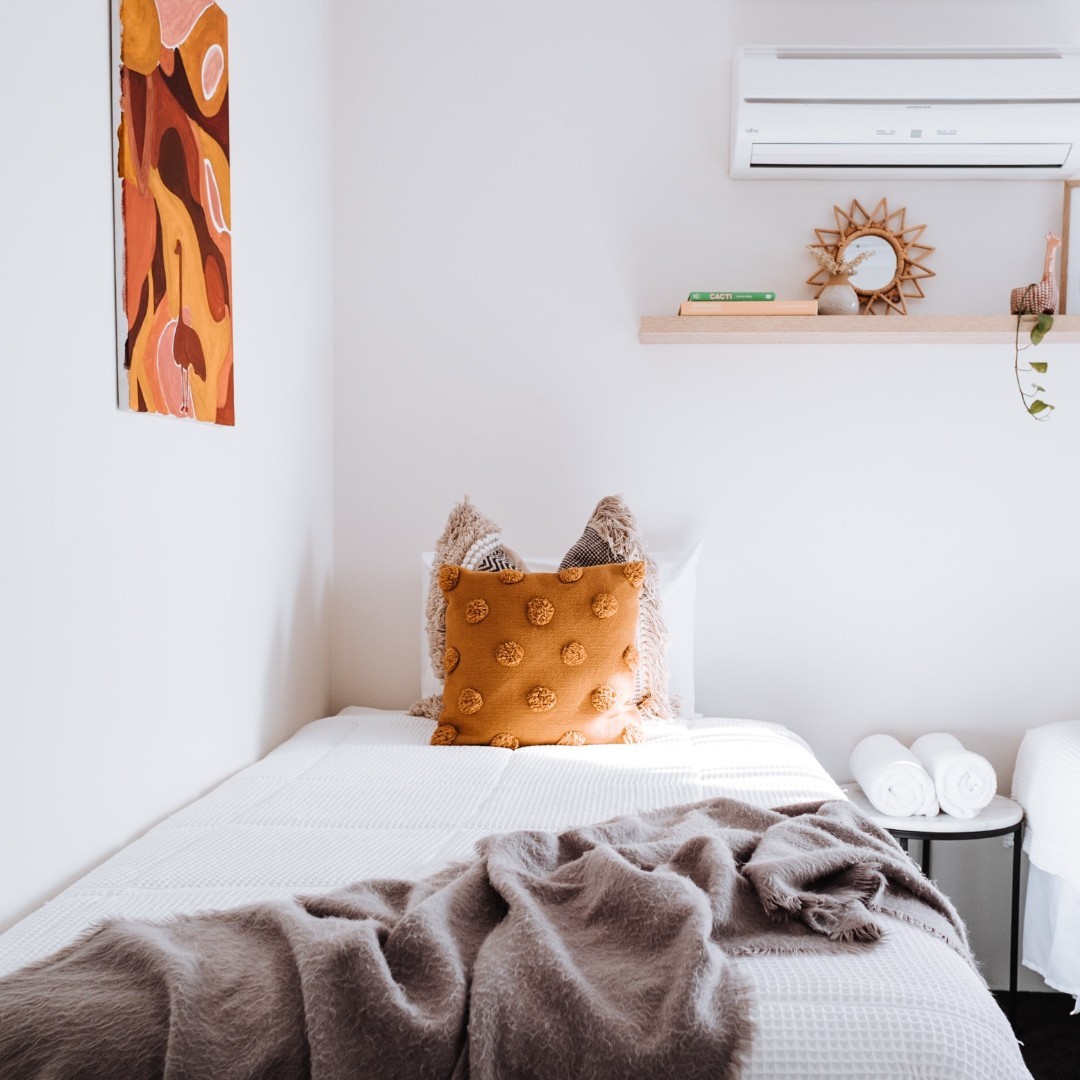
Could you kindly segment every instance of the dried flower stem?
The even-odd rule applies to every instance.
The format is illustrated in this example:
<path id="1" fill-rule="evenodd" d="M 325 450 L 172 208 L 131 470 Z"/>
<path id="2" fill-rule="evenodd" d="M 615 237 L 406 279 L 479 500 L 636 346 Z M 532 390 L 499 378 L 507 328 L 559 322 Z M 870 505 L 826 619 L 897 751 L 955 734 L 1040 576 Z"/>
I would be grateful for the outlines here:
<path id="1" fill-rule="evenodd" d="M 835 275 L 848 276 L 864 261 L 871 256 L 872 252 L 868 251 L 862 251 L 851 260 L 844 260 L 830 251 L 822 245 L 807 245 L 807 248 L 822 268 Z"/>

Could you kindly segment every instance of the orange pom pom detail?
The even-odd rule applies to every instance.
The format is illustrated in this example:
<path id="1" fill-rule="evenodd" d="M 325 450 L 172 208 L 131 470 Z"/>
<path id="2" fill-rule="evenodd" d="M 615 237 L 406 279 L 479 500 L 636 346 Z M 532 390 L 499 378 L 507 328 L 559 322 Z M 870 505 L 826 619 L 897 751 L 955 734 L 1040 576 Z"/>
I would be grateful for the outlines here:
<path id="1" fill-rule="evenodd" d="M 523 580 L 525 576 L 524 572 L 518 569 L 508 568 L 498 572 L 498 579 L 505 584 L 514 584 L 519 583 Z"/>
<path id="2" fill-rule="evenodd" d="M 519 665 L 524 657 L 524 649 L 517 643 L 509 639 L 497 646 L 495 650 L 495 657 L 497 662 L 507 667 L 511 667 Z"/>
<path id="3" fill-rule="evenodd" d="M 618 609 L 618 602 L 615 596 L 607 592 L 597 594 L 592 601 L 592 610 L 595 615 L 600 618 L 609 618 L 614 616 Z"/>
<path id="4" fill-rule="evenodd" d="M 530 600 L 526 607 L 528 621 L 535 626 L 543 626 L 550 622 L 555 613 L 555 607 L 546 599 L 537 597 Z"/>
<path id="5" fill-rule="evenodd" d="M 602 686 L 595 689 L 590 696 L 590 700 L 593 707 L 599 712 L 604 712 L 613 707 L 617 700 L 617 694 L 613 688 L 606 686 Z"/>
<path id="6" fill-rule="evenodd" d="M 450 745 L 456 740 L 458 733 L 457 728 L 452 725 L 446 724 L 440 724 L 435 730 L 431 736 L 429 741 L 431 745 L 435 746 L 440 745 Z"/>
<path id="7" fill-rule="evenodd" d="M 442 665 L 445 673 L 449 674 L 454 671 L 460 661 L 460 653 L 454 646 L 447 646 L 443 658 Z"/>
<path id="8" fill-rule="evenodd" d="M 580 567 L 568 567 L 558 570 L 558 576 L 561 583 L 573 583 L 580 580 L 583 575 L 583 569 Z"/>
<path id="9" fill-rule="evenodd" d="M 455 588 L 460 579 L 460 569 L 457 565 L 445 564 L 439 569 L 439 584 L 442 591 L 447 592 Z"/>
<path id="10" fill-rule="evenodd" d="M 640 587 L 645 579 L 646 571 L 646 565 L 643 561 L 627 562 L 623 568 L 623 572 L 628 581 L 635 587 Z"/>
<path id="11" fill-rule="evenodd" d="M 561 651 L 561 657 L 564 663 L 568 666 L 575 667 L 584 663 L 587 658 L 587 653 L 584 647 L 581 643 L 574 641 L 565 645 Z"/>
<path id="12" fill-rule="evenodd" d="M 557 702 L 556 694 L 551 689 L 544 687 L 534 687 L 527 695 L 528 707 L 535 712 L 546 712 L 553 708 Z"/>
<path id="13" fill-rule="evenodd" d="M 507 733 L 499 733 L 491 741 L 489 745 L 494 747 L 505 748 L 511 750 L 515 750 L 519 748 L 520 744 L 519 740 L 511 734 Z"/>
<path id="14" fill-rule="evenodd" d="M 471 624 L 476 624 L 482 621 L 489 613 L 489 605 L 482 599 L 476 599 L 469 602 L 465 607 L 464 616 L 467 622 Z"/>
<path id="15" fill-rule="evenodd" d="M 459 709 L 463 715 L 472 715 L 478 712 L 483 706 L 483 699 L 481 694 L 473 688 L 466 688 L 461 691 L 458 701 Z"/>
<path id="16" fill-rule="evenodd" d="M 586 739 L 579 731 L 571 730 L 565 733 L 558 741 L 557 745 L 570 746 L 580 746 L 586 744 Z"/>

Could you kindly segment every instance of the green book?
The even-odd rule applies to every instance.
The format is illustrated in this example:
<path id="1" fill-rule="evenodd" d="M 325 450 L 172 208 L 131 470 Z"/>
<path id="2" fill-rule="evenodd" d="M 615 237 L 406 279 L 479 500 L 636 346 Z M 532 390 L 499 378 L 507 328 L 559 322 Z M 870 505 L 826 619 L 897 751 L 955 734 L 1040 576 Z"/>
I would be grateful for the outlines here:
<path id="1" fill-rule="evenodd" d="M 688 297 L 688 301 L 772 301 L 776 299 L 776 292 L 691 292 Z"/>

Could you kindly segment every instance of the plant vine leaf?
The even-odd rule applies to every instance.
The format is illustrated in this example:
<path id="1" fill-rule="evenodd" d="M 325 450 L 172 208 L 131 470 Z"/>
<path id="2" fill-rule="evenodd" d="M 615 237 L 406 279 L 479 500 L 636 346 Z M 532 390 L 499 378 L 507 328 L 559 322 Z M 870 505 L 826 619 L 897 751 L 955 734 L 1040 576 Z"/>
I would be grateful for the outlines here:
<path id="1" fill-rule="evenodd" d="M 1045 311 L 1038 315 L 1029 305 L 1037 286 L 1034 282 L 1025 288 L 1017 306 L 1014 345 L 1014 372 L 1018 389 L 1026 410 L 1034 419 L 1044 421 L 1049 419 L 1054 407 L 1041 399 L 1027 400 L 1038 393 L 1045 392 L 1041 386 L 1034 384 L 1032 394 L 1025 393 L 1021 384 L 1020 365 L 1020 353 L 1031 346 L 1020 345 L 1020 336 L 1022 320 L 1025 315 L 1035 316 L 1035 321 L 1029 332 L 1029 339 L 1032 347 L 1038 345 L 1053 326 L 1053 315 Z M 1031 361 L 1028 369 L 1045 375 L 1048 365 L 1043 361 Z"/>
<path id="2" fill-rule="evenodd" d="M 1053 326 L 1053 316 L 1047 313 L 1044 313 L 1039 316 L 1030 332 L 1030 339 L 1033 345 L 1038 345 Z"/>

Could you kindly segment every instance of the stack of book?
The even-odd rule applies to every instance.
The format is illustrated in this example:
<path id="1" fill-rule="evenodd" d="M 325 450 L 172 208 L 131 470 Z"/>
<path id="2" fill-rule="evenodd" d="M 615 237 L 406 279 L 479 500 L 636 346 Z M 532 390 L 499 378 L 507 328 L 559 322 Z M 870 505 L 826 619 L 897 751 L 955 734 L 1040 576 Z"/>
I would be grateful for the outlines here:
<path id="1" fill-rule="evenodd" d="M 679 315 L 726 315 L 779 316 L 816 315 L 818 311 L 817 299 L 805 300 L 778 300 L 774 292 L 719 292 L 691 292 L 687 300 L 682 302 L 679 309 Z"/>

